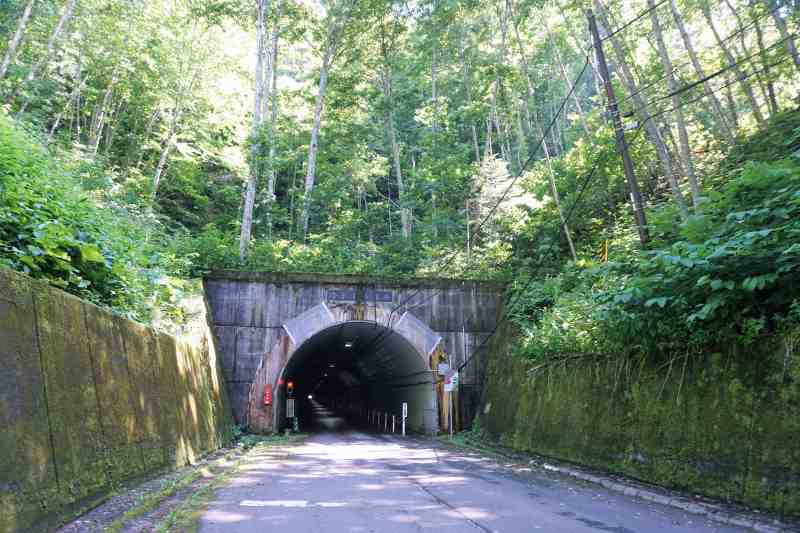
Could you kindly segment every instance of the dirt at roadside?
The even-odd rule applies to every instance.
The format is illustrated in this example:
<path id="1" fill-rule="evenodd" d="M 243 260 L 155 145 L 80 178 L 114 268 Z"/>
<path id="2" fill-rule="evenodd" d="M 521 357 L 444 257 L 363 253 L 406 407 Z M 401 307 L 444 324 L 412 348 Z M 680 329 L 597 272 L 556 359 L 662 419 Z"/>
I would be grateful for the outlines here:
<path id="1" fill-rule="evenodd" d="M 155 531 L 159 522 L 169 513 L 171 509 L 203 484 L 209 481 L 209 475 L 234 463 L 244 452 L 244 448 L 233 445 L 208 454 L 197 463 L 174 471 L 156 476 L 129 488 L 122 489 L 99 505 L 79 517 L 56 529 L 56 533 L 89 533 L 113 531 L 130 532 Z M 142 509 L 141 513 L 120 524 L 126 512 L 139 508 L 148 501 L 154 506 L 150 509 Z M 156 501 L 159 495 L 164 495 L 163 499 Z"/>
<path id="2" fill-rule="evenodd" d="M 239 441 L 205 456 L 195 464 L 173 471 L 161 474 L 119 490 L 94 508 L 54 530 L 54 533 L 93 533 L 97 532 L 130 533 L 153 532 L 170 529 L 166 527 L 179 511 L 184 511 L 198 505 L 192 497 L 216 490 L 217 486 L 227 478 L 247 456 L 265 448 L 279 448 L 283 444 L 289 444 L 304 439 L 305 434 L 287 436 L 260 436 L 246 435 Z"/>

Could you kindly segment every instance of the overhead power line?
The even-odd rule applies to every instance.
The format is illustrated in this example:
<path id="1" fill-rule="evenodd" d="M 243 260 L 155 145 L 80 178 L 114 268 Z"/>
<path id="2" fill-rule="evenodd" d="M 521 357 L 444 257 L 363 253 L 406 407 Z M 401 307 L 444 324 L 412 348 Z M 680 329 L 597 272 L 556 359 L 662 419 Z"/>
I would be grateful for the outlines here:
<path id="1" fill-rule="evenodd" d="M 490 220 L 534 158 L 572 95 L 589 64 L 589 55 L 587 54 L 582 68 L 535 148 L 498 200 L 476 228 L 474 235 L 478 236 L 486 223 Z M 666 95 L 660 95 L 655 101 L 663 100 L 690 90 L 698 85 L 717 77 L 745 61 L 763 53 L 760 49 L 755 53 L 751 54 L 701 79 L 684 86 Z M 565 218 L 565 224 L 570 221 L 587 188 L 600 164 L 599 158 L 586 175 L 580 189 Z M 395 312 L 410 302 L 421 290 L 417 289 L 392 308 L 387 320 L 386 329 L 375 338 L 374 346 L 382 343 L 386 337 L 392 334 L 391 321 Z M 663 0 L 654 6 L 645 10 L 602 39 L 604 41 L 617 35 L 645 16 L 654 9 L 664 4 L 667 0 Z M 496 333 L 502 321 L 500 321 L 466 361 L 459 366 L 459 371 L 472 361 L 490 341 Z M 788 56 L 744 77 L 740 77 L 712 91 L 715 92 L 787 61 Z M 643 118 L 630 142 L 634 142 L 643 131 L 643 126 L 647 121 L 673 110 L 677 107 L 662 110 Z M 727 41 L 752 27 L 761 19 L 770 15 L 771 11 L 762 14 L 726 37 L 723 41 Z M 516 304 L 535 280 L 532 276 L 507 305 L 510 309 Z M 442 275 L 444 270 L 458 257 L 459 252 L 454 252 L 438 270 L 438 276 Z M 440 288 L 413 306 L 418 307 L 441 293 Z M 796 36 L 793 34 L 774 43 L 763 51 L 768 51 Z M 644 88 L 640 88 L 637 93 L 642 92 L 656 83 L 666 78 L 670 74 L 666 74 Z M 708 96 L 704 94 L 688 102 L 683 102 L 680 106 L 687 105 Z M 534 238 L 538 239 L 546 228 L 541 225 Z M 674 71 L 688 63 L 686 61 L 674 69 Z M 621 101 L 625 101 L 634 95 L 630 95 Z"/>
<path id="2" fill-rule="evenodd" d="M 728 81 L 719 87 L 712 90 L 711 93 L 715 93 L 732 85 L 750 78 L 755 75 L 762 73 L 791 59 L 791 55 L 785 54 L 781 59 L 763 67 L 763 68 L 752 71 L 745 76 Z M 647 116 L 641 120 L 640 128 L 647 121 L 685 106 L 706 98 L 710 93 L 704 93 L 686 102 L 683 102 L 677 106 L 669 107 L 658 111 Z M 694 84 L 691 86 L 687 86 L 686 91 L 695 86 Z"/>
<path id="3" fill-rule="evenodd" d="M 626 22 L 621 26 L 607 35 L 602 38 L 601 41 L 602 42 L 612 38 L 618 34 L 624 31 L 629 27 L 646 16 L 650 14 L 650 12 L 655 10 L 659 7 L 667 2 L 669 0 L 661 0 L 654 5 L 644 10 L 638 15 Z M 589 50 L 593 49 L 597 45 L 593 45 L 589 47 Z"/>
<path id="4" fill-rule="evenodd" d="M 485 225 L 492 217 L 502 203 L 508 196 L 511 190 L 533 160 L 569 101 L 586 71 L 589 65 L 589 55 L 587 54 L 580 72 L 570 86 L 569 90 L 561 102 L 535 147 L 512 180 L 489 212 L 476 227 L 474 235 L 478 236 Z M 389 336 L 393 334 L 391 323 L 395 313 L 402 307 L 409 303 L 414 297 L 420 293 L 420 289 L 415 289 L 412 293 L 392 308 L 386 320 L 385 329 L 374 338 L 365 349 L 379 346 Z M 454 251 L 438 269 L 437 276 L 443 275 L 443 270 L 451 265 L 461 251 Z M 422 302 L 417 303 L 414 307 L 421 305 L 441 293 L 441 288 L 426 297 Z"/>
<path id="5" fill-rule="evenodd" d="M 534 160 L 539 149 L 543 144 L 556 122 L 556 121 L 563 111 L 581 79 L 587 70 L 589 63 L 589 56 L 587 55 L 581 70 L 575 79 L 571 86 L 535 147 L 531 151 L 529 156 L 498 199 L 476 227 L 474 234 L 477 238 L 485 225 L 494 215 L 499 207 L 507 198 L 512 189 L 519 179 L 525 172 L 528 166 Z M 395 306 L 392 310 L 387 320 L 387 328 L 393 316 L 396 311 L 407 303 L 421 291 L 417 288 L 413 293 Z M 459 252 L 455 250 L 445 262 L 443 266 L 439 268 L 439 272 L 451 265 L 454 260 L 458 257 Z M 427 297 L 422 303 L 436 296 L 440 290 Z"/>
<path id="6" fill-rule="evenodd" d="M 619 100 L 619 105 L 629 100 L 639 94 L 646 93 L 649 89 L 663 81 L 671 75 L 677 73 L 684 67 L 691 64 L 691 59 L 684 59 L 680 64 L 674 65 L 670 71 L 663 74 L 655 80 L 648 82 L 629 95 L 625 96 Z M 753 19 L 747 24 L 736 30 L 721 40 L 725 43 L 753 27 L 760 20 L 770 15 L 779 8 L 774 9 L 766 12 Z M 756 54 L 751 54 L 751 57 Z"/>
<path id="7" fill-rule="evenodd" d="M 716 77 L 738 66 L 745 61 L 751 59 L 757 55 L 761 54 L 761 50 L 739 59 L 735 63 L 727 65 L 724 67 L 702 78 L 673 91 L 656 99 L 656 101 L 670 98 L 683 93 Z M 795 37 L 795 34 L 790 34 L 785 37 L 787 38 L 782 38 L 765 49 L 764 50 L 765 53 L 774 48 Z M 733 83 L 741 80 L 737 78 Z M 746 76 L 745 79 L 750 76 Z"/>
<path id="8" fill-rule="evenodd" d="M 591 169 L 585 176 L 578 193 L 565 216 L 565 223 L 569 223 L 588 186 L 601 163 L 602 159 L 598 158 L 594 163 Z M 480 345 L 474 349 L 473 354 L 468 358 L 458 367 L 458 371 L 460 371 L 479 354 L 481 349 L 486 346 L 496 333 L 500 326 L 502 319 L 495 324 L 493 329 Z M 535 282 L 532 275 L 522 288 L 515 293 L 515 298 L 505 306 L 509 309 L 513 307 L 527 290 Z M 544 226 L 541 226 L 532 240 L 537 240 L 544 232 Z"/>

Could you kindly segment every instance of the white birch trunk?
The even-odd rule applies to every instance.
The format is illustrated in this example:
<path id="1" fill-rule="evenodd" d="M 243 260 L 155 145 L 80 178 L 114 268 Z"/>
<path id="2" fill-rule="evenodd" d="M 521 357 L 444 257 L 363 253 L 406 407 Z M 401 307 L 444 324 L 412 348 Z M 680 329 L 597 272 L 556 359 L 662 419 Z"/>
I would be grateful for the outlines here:
<path id="1" fill-rule="evenodd" d="M 271 213 L 272 205 L 276 199 L 275 191 L 276 185 L 275 154 L 276 156 L 276 127 L 278 111 L 277 100 L 278 98 L 277 87 L 278 44 L 280 32 L 280 16 L 282 12 L 283 3 L 279 3 L 278 14 L 273 28 L 271 40 L 270 68 L 268 81 L 271 85 L 270 96 L 270 143 L 268 159 L 267 203 L 268 234 L 270 239 L 272 238 L 272 220 Z"/>
<path id="2" fill-rule="evenodd" d="M 794 38 L 794 34 L 789 33 L 786 22 L 782 17 L 775 0 L 762 0 L 770 12 L 775 23 L 790 55 L 796 68 L 800 71 L 800 54 L 798 51 Z"/>
<path id="3" fill-rule="evenodd" d="M 392 163 L 398 190 L 398 202 L 400 205 L 402 235 L 404 239 L 410 239 L 412 230 L 412 222 L 410 210 L 404 206 L 405 196 L 405 186 L 402 174 L 400 151 L 400 147 L 398 142 L 394 118 L 394 101 L 393 96 L 392 73 L 389 66 L 385 64 L 383 76 L 383 92 L 387 103 L 386 122 L 390 147 L 392 154 Z"/>
<path id="4" fill-rule="evenodd" d="M 561 76 L 566 86 L 569 87 L 573 81 L 570 79 L 560 53 L 558 45 L 555 40 L 554 36 L 550 27 L 545 21 L 544 23 L 550 44 L 554 51 L 557 64 L 558 64 Z M 584 111 L 578 95 L 578 91 L 573 91 L 572 96 L 576 110 L 581 118 L 580 122 L 586 136 L 590 138 L 591 134 L 586 123 Z M 517 40 L 521 43 L 518 31 L 515 24 L 515 32 L 517 32 Z"/>
<path id="5" fill-rule="evenodd" d="M 679 85 L 675 76 L 675 70 L 663 37 L 662 27 L 656 11 L 655 0 L 648 0 L 647 5 L 650 10 L 650 16 L 656 42 L 658 54 L 664 70 L 667 74 L 668 88 L 673 95 L 670 100 L 675 111 L 682 165 L 689 183 L 693 205 L 697 207 L 700 200 L 700 191 L 694 169 L 694 164 L 689 143 L 688 134 L 680 98 L 676 93 Z"/>
<path id="6" fill-rule="evenodd" d="M 706 79 L 706 74 L 699 60 L 678 8 L 675 0 L 670 0 L 669 2 L 672 14 L 696 74 L 699 79 Z M 709 82 L 705 81 L 703 84 L 705 94 L 713 108 L 718 118 L 720 129 L 720 133 L 728 144 L 734 143 L 734 134 L 727 117 L 722 108 L 721 104 Z"/>
<path id="7" fill-rule="evenodd" d="M 257 135 L 263 119 L 264 75 L 265 29 L 265 22 L 268 5 L 267 0 L 257 0 L 256 38 L 255 96 L 254 101 L 252 130 L 254 135 Z M 253 216 L 255 203 L 259 164 L 258 161 L 260 149 L 258 143 L 254 141 L 251 153 L 251 161 L 243 205 L 239 252 L 241 261 L 245 261 L 252 234 Z"/>
<path id="8" fill-rule="evenodd" d="M 471 88 L 469 80 L 469 76 L 465 54 L 463 39 L 463 27 L 459 39 L 459 54 L 462 70 L 462 76 L 466 99 L 468 103 L 472 103 Z M 480 154 L 477 132 L 474 122 L 470 121 L 470 127 L 471 131 L 473 148 L 475 153 L 475 159 L 479 164 L 481 159 Z"/>
<path id="9" fill-rule="evenodd" d="M 26 4 L 17 26 L 15 33 L 10 40 L 1 63 L 0 64 L 0 81 L 4 78 L 7 73 L 8 68 L 11 64 L 16 54 L 16 52 L 21 42 L 26 28 L 31 15 L 35 0 L 29 0 Z"/>
<path id="10" fill-rule="evenodd" d="M 62 31 L 71 18 L 74 10 L 76 0 L 67 0 L 61 15 L 50 36 L 44 56 L 30 70 L 26 76 L 23 85 L 28 84 L 34 80 L 39 71 L 45 67 L 49 62 Z"/>
<path id="11" fill-rule="evenodd" d="M 742 70 L 739 65 L 737 60 L 725 44 L 718 31 L 709 7 L 707 3 L 701 3 L 701 10 L 712 32 L 714 37 L 728 64 L 728 67 L 732 69 L 739 84 L 750 102 L 753 114 L 758 124 L 763 125 L 765 121 L 764 117 L 760 110 L 759 105 L 751 85 L 747 79 L 747 75 Z"/>
<path id="12" fill-rule="evenodd" d="M 170 153 L 173 147 L 177 131 L 181 111 L 176 108 L 173 114 L 173 118 L 170 127 L 170 129 L 164 141 L 158 164 L 156 167 L 153 180 L 153 198 L 157 195 L 159 185 Z"/>
<path id="13" fill-rule="evenodd" d="M 628 65 L 625 52 L 618 38 L 614 37 L 610 39 L 617 60 L 616 65 L 621 81 L 630 94 L 641 120 L 643 120 L 645 131 L 656 151 L 662 171 L 669 184 L 673 197 L 682 219 L 686 220 L 689 216 L 688 208 L 678 183 L 673 159 L 661 133 L 659 126 L 650 116 L 649 109 L 643 99 Z M 604 9 L 599 0 L 594 0 L 596 11 L 604 26 L 608 29 L 608 21 Z"/>
<path id="14" fill-rule="evenodd" d="M 573 261 L 577 261 L 577 256 L 576 252 L 567 221 L 563 212 L 560 201 L 560 197 L 555 179 L 555 173 L 552 165 L 549 148 L 545 139 L 542 143 L 548 169 L 548 177 L 552 195 L 562 224 L 562 228 L 564 232 Z M 543 131 L 540 124 L 538 124 L 540 133 L 544 139 Z"/>
<path id="15" fill-rule="evenodd" d="M 301 217 L 301 223 L 304 239 L 307 237 L 308 231 L 310 214 L 311 196 L 315 184 L 316 172 L 316 165 L 318 146 L 318 140 L 324 104 L 324 100 L 327 84 L 329 71 L 335 51 L 335 41 L 328 41 L 322 63 L 318 88 L 315 104 L 314 118 L 311 135 L 307 168 L 304 184 L 304 196 Z"/>

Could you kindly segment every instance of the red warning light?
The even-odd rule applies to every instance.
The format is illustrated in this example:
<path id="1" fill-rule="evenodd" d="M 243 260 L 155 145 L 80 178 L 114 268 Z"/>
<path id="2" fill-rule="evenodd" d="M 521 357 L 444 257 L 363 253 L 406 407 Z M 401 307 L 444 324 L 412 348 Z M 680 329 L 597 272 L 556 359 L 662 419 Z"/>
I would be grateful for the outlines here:
<path id="1" fill-rule="evenodd" d="M 263 400 L 263 404 L 266 406 L 271 405 L 272 401 L 272 390 L 271 385 L 267 384 L 264 389 Z"/>

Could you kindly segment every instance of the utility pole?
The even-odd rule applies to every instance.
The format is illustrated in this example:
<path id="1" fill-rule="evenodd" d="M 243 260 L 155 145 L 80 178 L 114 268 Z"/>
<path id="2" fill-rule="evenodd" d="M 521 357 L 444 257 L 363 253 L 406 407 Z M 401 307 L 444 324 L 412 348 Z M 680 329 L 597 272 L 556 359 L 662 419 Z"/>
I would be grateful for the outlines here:
<path id="1" fill-rule="evenodd" d="M 628 182 L 638 231 L 642 247 L 645 247 L 649 239 L 642 198 L 640 193 L 621 120 L 617 103 L 603 49 L 595 17 L 592 9 L 587 9 L 587 16 L 591 33 L 593 38 L 599 71 L 605 88 L 607 99 L 607 107 L 614 127 L 616 140 L 623 162 L 624 171 Z"/>

